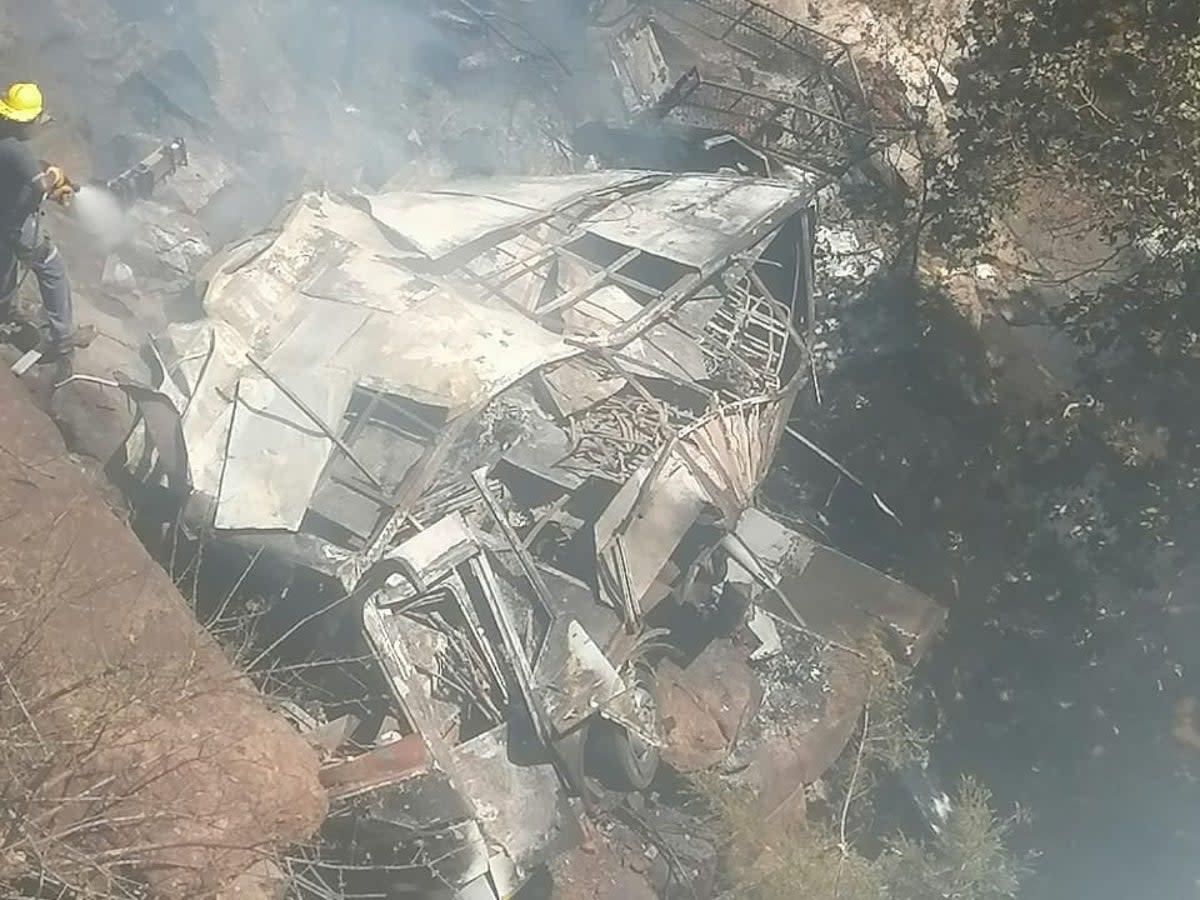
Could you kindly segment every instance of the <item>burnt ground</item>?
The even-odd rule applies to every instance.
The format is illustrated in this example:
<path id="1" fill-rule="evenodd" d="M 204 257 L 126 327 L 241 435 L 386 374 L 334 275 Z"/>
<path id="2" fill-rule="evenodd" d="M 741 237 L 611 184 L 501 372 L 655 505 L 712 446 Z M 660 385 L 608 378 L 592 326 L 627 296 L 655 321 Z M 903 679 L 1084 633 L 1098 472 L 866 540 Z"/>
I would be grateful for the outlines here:
<path id="1" fill-rule="evenodd" d="M 907 579 L 951 608 L 948 630 L 917 674 L 920 691 L 934 700 L 925 719 L 937 729 L 933 766 L 946 783 L 973 772 L 992 788 L 1002 812 L 1018 805 L 1032 814 L 1032 823 L 1017 833 L 1018 849 L 1040 854 L 1022 897 L 1194 897 L 1200 836 L 1191 697 L 1196 691 L 1197 619 L 1194 500 L 1166 489 L 1184 463 L 1156 445 L 1137 455 L 1113 437 L 1112 414 L 1102 401 L 1090 408 L 1084 390 L 1032 398 L 999 392 L 994 403 L 977 403 L 970 370 L 985 349 L 975 338 L 946 339 L 957 327 L 940 309 L 891 284 L 860 301 L 854 319 L 881 322 L 871 353 L 852 352 L 822 383 L 823 407 L 810 400 L 795 422 L 882 494 L 904 523 L 902 528 L 883 517 L 863 493 L 846 484 L 800 447 L 785 448 L 770 496 L 794 506 L 851 553 Z"/>

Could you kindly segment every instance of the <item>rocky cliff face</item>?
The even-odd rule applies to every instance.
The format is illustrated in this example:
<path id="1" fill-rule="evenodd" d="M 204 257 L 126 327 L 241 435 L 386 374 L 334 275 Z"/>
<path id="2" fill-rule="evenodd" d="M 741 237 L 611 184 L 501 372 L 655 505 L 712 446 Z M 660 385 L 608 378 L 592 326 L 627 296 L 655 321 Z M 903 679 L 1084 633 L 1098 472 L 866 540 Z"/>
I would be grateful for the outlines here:
<path id="1" fill-rule="evenodd" d="M 100 480 L 67 454 L 55 425 L 35 408 L 24 388 L 6 372 L 0 378 L 0 508 L 6 510 L 0 528 L 0 660 L 5 686 L 0 698 L 0 786 L 14 820 L 0 855 L 0 878 L 11 884 L 26 876 L 95 896 L 124 896 L 140 883 L 162 898 L 213 896 L 279 851 L 312 835 L 327 808 L 314 753 L 283 719 L 272 713 L 199 625 L 169 578 L 107 505 L 97 486 Z"/>

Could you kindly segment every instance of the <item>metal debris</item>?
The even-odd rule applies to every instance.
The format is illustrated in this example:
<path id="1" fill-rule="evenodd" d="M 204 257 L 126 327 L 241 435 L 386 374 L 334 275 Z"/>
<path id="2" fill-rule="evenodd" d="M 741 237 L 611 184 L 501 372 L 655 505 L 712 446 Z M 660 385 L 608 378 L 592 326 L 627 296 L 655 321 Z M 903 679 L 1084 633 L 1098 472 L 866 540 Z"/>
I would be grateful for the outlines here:
<path id="1" fill-rule="evenodd" d="M 862 481 L 842 464 L 812 441 L 793 427 L 787 426 L 786 433 L 801 443 L 838 471 L 843 476 L 857 486 L 868 492 L 877 507 L 899 525 L 904 526 L 895 512 L 887 505 L 877 493 L 870 491 Z"/>

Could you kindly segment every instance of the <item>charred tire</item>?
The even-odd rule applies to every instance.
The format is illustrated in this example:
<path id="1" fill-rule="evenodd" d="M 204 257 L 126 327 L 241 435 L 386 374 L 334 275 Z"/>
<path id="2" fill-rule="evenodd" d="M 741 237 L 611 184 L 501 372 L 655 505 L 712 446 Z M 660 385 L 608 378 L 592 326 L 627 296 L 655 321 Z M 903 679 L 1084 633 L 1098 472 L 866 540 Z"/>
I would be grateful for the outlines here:
<path id="1" fill-rule="evenodd" d="M 659 749 L 617 723 L 599 719 L 591 726 L 588 737 L 592 746 L 588 755 L 600 770 L 599 775 L 615 789 L 625 791 L 642 791 L 648 788 L 656 775 L 660 761 Z M 647 665 L 639 664 L 634 667 L 631 690 L 642 721 L 646 722 L 652 734 L 658 731 L 658 717 L 655 697 L 653 672 Z"/>

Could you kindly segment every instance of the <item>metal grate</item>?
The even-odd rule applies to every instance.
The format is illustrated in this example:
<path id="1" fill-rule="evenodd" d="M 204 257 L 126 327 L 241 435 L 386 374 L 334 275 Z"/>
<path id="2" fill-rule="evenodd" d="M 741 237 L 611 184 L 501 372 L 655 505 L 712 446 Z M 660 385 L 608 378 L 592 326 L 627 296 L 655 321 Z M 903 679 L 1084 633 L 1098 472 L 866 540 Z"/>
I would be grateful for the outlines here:
<path id="1" fill-rule="evenodd" d="M 753 0 L 670 0 L 655 5 L 655 9 L 713 39 L 719 41 L 751 58 L 763 68 L 794 76 L 815 65 L 833 70 L 847 79 L 846 88 L 862 99 L 863 91 L 848 45 L 813 28 L 781 14 Z"/>
<path id="2" fill-rule="evenodd" d="M 800 89 L 795 96 L 826 100 L 824 108 L 708 80 L 692 68 L 656 108 L 657 114 L 687 125 L 728 130 L 775 159 L 816 173 L 838 176 L 869 152 L 874 136 L 871 131 L 839 118 L 839 111 L 820 88 L 807 93 Z"/>
<path id="3" fill-rule="evenodd" d="M 778 161 L 824 175 L 839 176 L 878 148 L 877 131 L 854 59 L 846 44 L 751 0 L 665 0 L 652 6 L 656 12 L 719 44 L 760 72 L 766 82 L 753 89 L 724 75 L 716 78 L 703 61 L 684 74 L 645 115 L 673 119 L 685 125 L 726 130 Z"/>
<path id="4" fill-rule="evenodd" d="M 796 56 L 810 61 L 832 66 L 838 65 L 849 53 L 846 44 L 752 0 L 673 0 L 661 6 L 662 11 L 708 36 L 748 55 L 767 67 L 786 66 L 794 63 Z"/>

